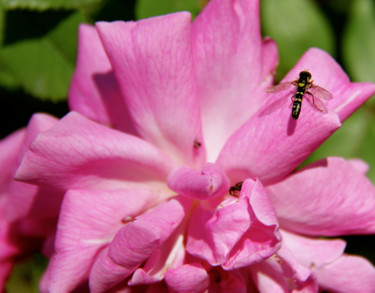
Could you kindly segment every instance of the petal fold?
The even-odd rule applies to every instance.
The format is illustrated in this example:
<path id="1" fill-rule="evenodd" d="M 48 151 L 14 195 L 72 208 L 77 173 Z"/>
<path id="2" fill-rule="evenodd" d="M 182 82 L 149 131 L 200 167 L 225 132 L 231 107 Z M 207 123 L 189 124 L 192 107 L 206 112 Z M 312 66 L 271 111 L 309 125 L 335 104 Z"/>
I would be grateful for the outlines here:
<path id="1" fill-rule="evenodd" d="M 283 243 L 280 249 L 276 254 L 262 262 L 254 265 L 250 269 L 253 279 L 260 293 L 266 293 L 270 292 L 277 293 L 291 292 L 295 293 L 299 292 L 310 293 L 314 293 L 318 292 L 318 284 L 316 278 L 309 269 L 299 264 L 287 246 Z"/>
<path id="2" fill-rule="evenodd" d="M 136 132 L 121 94 L 120 89 L 105 51 L 99 37 L 95 27 L 85 24 L 79 25 L 78 38 L 78 46 L 77 61 L 69 92 L 68 100 L 70 109 L 98 122 L 102 123 L 131 134 L 135 134 Z"/>
<path id="3" fill-rule="evenodd" d="M 181 221 L 185 213 L 184 209 L 178 201 L 173 200 L 162 203 L 147 213 L 140 216 L 119 230 L 109 248 L 109 256 L 114 262 L 130 270 L 134 270 L 144 261 L 149 258 L 154 251 L 161 246 L 174 231 Z"/>
<path id="4" fill-rule="evenodd" d="M 186 167 L 180 167 L 172 171 L 167 178 L 168 187 L 170 188 L 178 194 L 202 200 L 206 200 L 225 195 L 229 188 L 229 180 L 224 172 L 214 164 L 206 163 L 201 170 L 197 170 Z"/>
<path id="5" fill-rule="evenodd" d="M 186 250 L 191 254 L 206 260 L 213 266 L 220 265 L 225 269 L 229 270 L 246 266 L 259 262 L 273 254 L 277 251 L 279 247 L 280 235 L 278 229 L 278 224 L 275 212 L 260 182 L 249 179 L 243 183 L 241 194 L 239 198 L 231 197 L 223 201 L 217 206 L 215 210 L 207 209 L 202 205 L 197 207 L 192 216 L 189 228 Z"/>
<path id="6" fill-rule="evenodd" d="M 186 264 L 176 268 L 170 269 L 166 272 L 165 277 L 165 281 L 170 289 L 176 292 L 186 293 L 195 292 L 204 292 L 208 288 L 209 284 L 209 278 L 207 273 L 203 266 L 199 264 Z"/>
<path id="7" fill-rule="evenodd" d="M 164 277 L 166 272 L 169 269 L 180 266 L 183 264 L 185 257 L 185 252 L 184 239 L 183 235 L 185 231 L 185 226 L 183 225 L 182 229 L 179 227 L 168 240 L 163 243 L 150 257 L 142 268 L 138 268 L 133 274 L 131 280 L 127 283 L 130 285 L 135 285 L 150 284 L 155 283 L 161 281 Z"/>
<path id="8" fill-rule="evenodd" d="M 95 293 L 99 293 L 108 291 L 125 280 L 128 275 L 130 274 L 129 269 L 114 263 L 108 255 L 108 246 L 100 252 L 95 261 L 91 270 L 89 278 L 89 282 L 90 292 Z"/>

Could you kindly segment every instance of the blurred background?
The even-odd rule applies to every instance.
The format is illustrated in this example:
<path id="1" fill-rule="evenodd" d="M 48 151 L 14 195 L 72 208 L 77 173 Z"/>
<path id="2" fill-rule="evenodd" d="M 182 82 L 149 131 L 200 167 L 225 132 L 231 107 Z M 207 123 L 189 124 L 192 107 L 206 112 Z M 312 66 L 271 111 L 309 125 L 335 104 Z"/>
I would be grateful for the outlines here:
<path id="1" fill-rule="evenodd" d="M 110 21 L 117 20 L 134 20 L 172 12 L 186 10 L 191 12 L 194 18 L 209 0 L 1 0 L 0 5 L 0 139 L 26 124 L 34 112 L 46 112 L 62 118 L 69 110 L 66 101 L 70 80 L 74 70 L 77 45 L 77 28 L 80 23 L 93 23 L 100 20 Z M 330 53 L 341 65 L 353 81 L 364 81 L 375 82 L 375 0 L 261 0 L 262 34 L 273 38 L 278 43 L 280 61 L 275 81 L 280 80 L 294 65 L 303 53 L 310 47 L 319 47 Z M 347 158 L 361 158 L 370 164 L 368 176 L 375 184 L 375 99 L 371 99 L 345 122 L 342 128 L 324 143 L 304 164 L 329 156 L 341 156 Z M 37 253 L 33 258 L 21 262 L 16 268 L 7 287 L 7 292 L 38 292 L 38 281 L 48 261 Z M 346 252 L 365 256 L 375 264 L 375 236 L 349 236 L 344 238 L 348 242 Z"/>

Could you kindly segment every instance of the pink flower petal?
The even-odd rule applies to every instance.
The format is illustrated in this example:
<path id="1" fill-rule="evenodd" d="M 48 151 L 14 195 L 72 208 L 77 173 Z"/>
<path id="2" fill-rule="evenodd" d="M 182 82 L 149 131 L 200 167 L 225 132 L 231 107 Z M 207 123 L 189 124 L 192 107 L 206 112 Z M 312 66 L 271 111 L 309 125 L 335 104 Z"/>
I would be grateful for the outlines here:
<path id="1" fill-rule="evenodd" d="M 41 113 L 35 113 L 31 118 L 27 126 L 25 139 L 20 157 L 23 157 L 24 154 L 28 149 L 31 144 L 34 140 L 39 134 L 40 133 L 45 131 L 51 128 L 57 124 L 59 120 L 55 117 L 47 114 Z"/>
<path id="2" fill-rule="evenodd" d="M 78 47 L 77 62 L 69 92 L 69 97 L 68 101 L 71 110 L 79 112 L 85 116 L 101 123 L 107 124 L 128 133 L 134 134 L 135 130 L 124 102 L 117 82 L 114 76 L 111 65 L 105 52 L 95 28 L 89 25 L 84 24 L 79 26 L 78 41 Z"/>
<path id="3" fill-rule="evenodd" d="M 345 247 L 345 241 L 338 239 L 317 239 L 305 237 L 292 233 L 282 231 L 283 240 L 283 244 L 288 247 L 300 264 L 312 270 L 317 278 L 321 290 L 340 292 L 372 292 L 375 287 L 375 267 L 362 257 L 343 255 Z"/>
<path id="4" fill-rule="evenodd" d="M 205 152 L 201 130 L 200 106 L 196 89 L 196 83 L 192 60 L 190 23 L 191 17 L 189 13 L 183 12 L 147 19 L 136 22 L 129 22 L 97 23 L 97 28 L 105 49 L 113 66 L 114 72 L 135 124 L 137 130 L 141 136 L 167 153 L 179 163 L 191 166 L 198 166 L 205 161 Z"/>
<path id="5" fill-rule="evenodd" d="M 0 141 L 0 164 L 2 171 L 0 178 L 0 196 L 6 193 L 9 187 L 9 185 L 13 178 L 19 162 L 19 153 L 22 147 L 26 131 L 22 129 L 11 134 L 5 138 Z"/>
<path id="6" fill-rule="evenodd" d="M 364 175 L 366 175 L 370 168 L 368 163 L 360 159 L 349 159 L 348 162 L 349 163 L 353 166 L 352 167 L 356 169 L 356 170 Z"/>
<path id="7" fill-rule="evenodd" d="M 320 49 L 312 48 L 305 53 L 291 71 L 286 76 L 283 81 L 291 81 L 296 79 L 300 71 L 308 69 L 312 76 L 314 83 L 324 88 L 333 94 L 334 98 L 325 103 L 339 115 L 340 121 L 344 121 L 346 119 L 362 104 L 375 93 L 375 85 L 371 83 L 351 83 L 349 78 L 336 61 L 326 52 Z"/>
<path id="8" fill-rule="evenodd" d="M 232 269 L 242 267 L 256 263 L 268 257 L 277 251 L 279 247 L 280 235 L 278 231 L 278 225 L 275 213 L 260 182 L 248 179 L 244 182 L 239 200 L 233 197 L 223 201 L 214 211 L 208 210 L 202 205 L 197 207 L 191 218 L 186 249 L 191 254 L 206 260 L 212 265 L 222 265 L 224 269 Z"/>
<path id="9" fill-rule="evenodd" d="M 290 109 L 286 106 L 267 114 L 262 114 L 262 109 L 266 111 L 269 104 L 260 110 L 260 114 L 255 115 L 251 118 L 237 131 L 230 137 L 223 149 L 217 161 L 218 165 L 225 170 L 232 183 L 242 181 L 246 178 L 259 177 L 264 184 L 268 184 L 279 181 L 292 171 L 299 165 L 322 143 L 341 125 L 336 114 L 331 112 L 325 115 L 311 108 L 306 110 L 297 121 L 292 119 Z"/>
<path id="10" fill-rule="evenodd" d="M 160 204 L 148 212 L 140 216 L 134 221 L 129 223 L 118 231 L 109 248 L 109 256 L 115 263 L 127 268 L 135 270 L 141 263 L 150 257 L 152 253 L 164 243 L 174 231 L 181 221 L 185 213 L 183 206 L 176 200 L 170 200 Z"/>
<path id="11" fill-rule="evenodd" d="M 53 219 L 58 217 L 63 194 L 60 190 L 56 190 L 50 187 L 47 188 L 17 181 L 13 181 L 10 186 L 8 193 L 9 199 L 6 213 L 8 221 L 14 221 L 21 220 L 26 217 L 30 217 L 38 219 Z"/>
<path id="12" fill-rule="evenodd" d="M 284 230 L 281 230 L 283 239 L 283 242 L 292 252 L 294 256 L 300 264 L 307 268 L 314 269 L 319 269 L 341 257 L 344 251 L 346 244 L 344 240 L 338 239 L 325 239 L 305 237 L 297 234 L 288 232 Z"/>
<path id="13" fill-rule="evenodd" d="M 6 194 L 8 201 L 6 213 L 7 219 L 10 221 L 15 221 L 29 216 L 41 218 L 45 217 L 50 218 L 57 217 L 62 195 L 53 189 L 48 189 L 13 180 L 9 180 Z M 18 168 L 22 158 L 29 147 L 29 146 L 39 133 L 47 130 L 54 126 L 59 121 L 56 118 L 46 114 L 37 113 L 33 115 L 29 122 L 22 142 L 20 141 L 19 147 L 13 146 L 13 151 L 18 151 L 17 158 L 13 163 L 13 168 L 8 167 L 8 170 L 12 170 L 11 178 L 12 176 L 13 178 L 16 172 L 15 168 Z M 4 150 L 4 153 L 10 158 L 12 152 L 9 150 Z"/>
<path id="14" fill-rule="evenodd" d="M 25 180 L 32 183 L 52 185 L 62 189 L 77 188 L 97 188 L 114 189 L 132 186 L 133 188 L 142 186 L 143 182 L 147 182 L 147 186 L 152 186 L 165 193 L 170 193 L 164 185 L 168 172 L 175 166 L 169 158 L 151 145 L 140 139 L 98 124 L 76 113 L 72 112 L 66 116 L 54 127 L 47 131 L 40 134 L 30 147 L 30 150 L 26 154 L 16 176 L 20 180 Z"/>
<path id="15" fill-rule="evenodd" d="M 375 232 L 375 188 L 371 182 L 360 172 L 344 159 L 332 157 L 327 159 L 321 160 L 304 168 L 281 182 L 266 188 L 276 208 L 279 218 L 281 226 L 286 229 L 304 234 L 332 236 L 350 234 L 366 234 Z"/>
<path id="16" fill-rule="evenodd" d="M 67 292 L 73 289 L 88 278 L 93 259 L 100 249 L 109 244 L 118 230 L 122 228 L 125 222 L 134 218 L 152 206 L 157 203 L 158 199 L 152 191 L 144 190 L 137 190 L 70 190 L 65 195 L 60 215 L 55 245 L 56 253 L 50 266 L 48 286 L 52 293 L 60 290 Z"/>
<path id="17" fill-rule="evenodd" d="M 322 289 L 329 291 L 343 293 L 351 293 L 374 292 L 375 288 L 375 267 L 368 261 L 361 257 L 344 255 L 336 261 L 326 265 L 323 269 L 315 271 Z"/>
<path id="18" fill-rule="evenodd" d="M 102 252 L 95 263 L 90 275 L 90 287 L 92 292 L 103 292 L 115 286 L 125 279 L 131 274 L 158 249 L 159 249 L 168 238 L 172 234 L 184 215 L 184 209 L 177 200 L 171 200 L 160 204 L 148 212 L 137 217 L 134 221 L 129 223 L 119 230 L 110 246 Z M 146 278 L 148 278 L 147 274 L 140 273 Z"/>
<path id="19" fill-rule="evenodd" d="M 100 252 L 94 264 L 90 274 L 89 281 L 90 293 L 98 293 L 105 292 L 120 283 L 123 282 L 130 273 L 129 268 L 126 268 L 114 263 L 108 255 L 108 247 Z"/>
<path id="20" fill-rule="evenodd" d="M 12 233 L 12 225 L 6 220 L 4 216 L 7 205 L 7 202 L 5 197 L 0 197 L 0 262 L 3 261 L 7 261 L 13 257 L 16 254 L 20 252 L 20 249 L 14 241 Z"/>
<path id="21" fill-rule="evenodd" d="M 277 64 L 278 58 L 276 44 L 269 39 L 262 41 L 260 30 L 258 1 L 238 0 L 233 1 L 211 0 L 202 12 L 193 22 L 192 31 L 194 61 L 202 107 L 202 120 L 205 139 L 208 150 L 209 161 L 214 161 L 225 142 L 231 134 L 253 114 L 254 114 L 263 102 L 264 88 L 272 83 L 272 73 Z"/>
<path id="22" fill-rule="evenodd" d="M 138 285 L 155 283 L 162 280 L 165 274 L 168 269 L 176 267 L 182 265 L 185 257 L 184 236 L 185 224 L 176 229 L 167 241 L 164 242 L 150 257 L 142 268 L 138 268 L 133 274 L 132 279 L 127 283 L 130 285 Z"/>
<path id="23" fill-rule="evenodd" d="M 201 292 L 205 291 L 209 285 L 209 278 L 207 273 L 203 266 L 199 264 L 186 264 L 176 268 L 170 269 L 166 272 L 165 277 L 165 281 L 170 289 L 176 292 L 186 293 Z"/>
<path id="24" fill-rule="evenodd" d="M 167 178 L 168 187 L 178 194 L 198 199 L 205 200 L 212 199 L 212 198 L 225 195 L 229 189 L 230 183 L 225 173 L 214 164 L 206 163 L 201 170 L 192 169 L 188 167 L 180 167 L 172 171 Z"/>
<path id="25" fill-rule="evenodd" d="M 250 268 L 254 282 L 261 293 L 275 292 L 276 293 L 293 292 L 297 293 L 298 292 L 315 293 L 318 289 L 318 285 L 315 277 L 310 270 L 301 265 L 297 262 L 289 248 L 283 243 L 279 251 L 274 255 L 266 260 L 251 267 Z"/>

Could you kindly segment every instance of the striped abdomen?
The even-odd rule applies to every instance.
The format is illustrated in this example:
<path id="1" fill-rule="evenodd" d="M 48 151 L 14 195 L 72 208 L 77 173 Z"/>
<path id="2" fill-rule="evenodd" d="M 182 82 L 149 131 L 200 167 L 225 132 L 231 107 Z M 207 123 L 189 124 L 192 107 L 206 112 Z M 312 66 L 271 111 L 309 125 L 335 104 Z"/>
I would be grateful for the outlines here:
<path id="1" fill-rule="evenodd" d="M 300 115 L 302 102 L 303 96 L 305 92 L 306 86 L 301 87 L 299 86 L 298 86 L 296 95 L 295 96 L 293 103 L 292 116 L 293 119 L 298 119 L 299 115 Z"/>

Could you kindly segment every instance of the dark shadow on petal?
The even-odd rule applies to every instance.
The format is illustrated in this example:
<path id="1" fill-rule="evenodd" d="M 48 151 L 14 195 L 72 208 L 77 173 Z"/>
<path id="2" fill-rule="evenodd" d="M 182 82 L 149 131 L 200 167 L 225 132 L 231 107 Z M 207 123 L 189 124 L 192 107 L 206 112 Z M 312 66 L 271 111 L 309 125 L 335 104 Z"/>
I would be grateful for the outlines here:
<path id="1" fill-rule="evenodd" d="M 289 121 L 288 119 L 287 135 L 290 136 L 294 134 L 297 124 L 297 122 L 298 120 L 293 119 L 290 115 Z"/>

